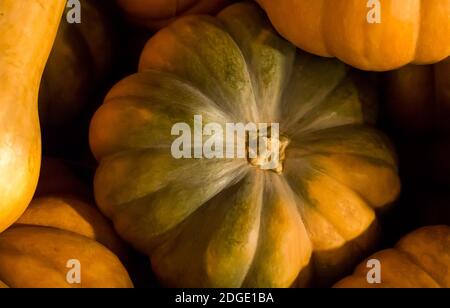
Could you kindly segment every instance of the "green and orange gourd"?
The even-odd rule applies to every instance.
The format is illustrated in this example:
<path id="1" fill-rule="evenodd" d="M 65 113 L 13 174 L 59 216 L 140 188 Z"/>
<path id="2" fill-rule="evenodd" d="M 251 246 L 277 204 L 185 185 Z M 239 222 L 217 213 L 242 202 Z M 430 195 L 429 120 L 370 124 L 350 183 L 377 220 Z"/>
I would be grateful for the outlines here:
<path id="1" fill-rule="evenodd" d="M 95 195 L 98 206 L 113 222 L 118 233 L 127 241 L 150 257 L 154 271 L 164 285 L 182 287 L 284 287 L 307 284 L 310 276 L 317 281 L 324 281 L 339 274 L 353 264 L 374 242 L 376 235 L 376 211 L 395 201 L 400 189 L 395 155 L 386 138 L 367 124 L 367 94 L 353 82 L 351 70 L 339 61 L 321 58 L 298 51 L 294 46 L 277 35 L 262 11 L 253 3 L 238 3 L 226 8 L 216 16 L 184 16 L 151 38 L 142 53 L 138 72 L 118 83 L 108 94 L 103 104 L 92 119 L 90 131 L 91 148 L 99 163 L 95 178 Z M 281 170 L 262 170 L 254 161 L 247 159 L 175 159 L 171 154 L 171 128 L 176 123 L 192 123 L 194 115 L 202 115 L 204 123 L 279 123 L 281 136 L 289 143 L 282 154 Z"/>

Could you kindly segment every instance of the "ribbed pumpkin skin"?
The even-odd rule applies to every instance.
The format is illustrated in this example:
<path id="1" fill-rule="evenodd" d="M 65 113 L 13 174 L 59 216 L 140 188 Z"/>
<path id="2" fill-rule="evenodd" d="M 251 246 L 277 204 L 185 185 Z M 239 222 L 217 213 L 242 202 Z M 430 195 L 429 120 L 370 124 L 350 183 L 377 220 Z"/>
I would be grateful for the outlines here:
<path id="1" fill-rule="evenodd" d="M 92 120 L 90 132 L 91 147 L 100 164 L 95 177 L 95 198 L 101 210 L 112 219 L 118 232 L 137 248 L 150 256 L 155 273 L 165 285 L 187 287 L 290 287 L 299 275 L 302 283 L 313 269 L 317 278 L 337 274 L 372 243 L 376 221 L 374 210 L 393 201 L 399 192 L 399 181 L 394 157 L 384 138 L 373 129 L 365 126 L 360 97 L 345 65 L 337 61 L 296 52 L 295 47 L 278 36 L 270 25 L 263 12 L 254 4 L 238 3 L 225 9 L 215 18 L 206 16 L 184 17 L 162 30 L 149 41 L 143 52 L 138 73 L 123 80 L 112 89 Z M 171 126 L 179 122 L 192 123 L 195 114 L 202 115 L 204 123 L 280 123 L 280 133 L 292 140 L 287 149 L 284 170 L 281 175 L 253 167 L 244 159 L 174 159 L 171 155 Z"/>
<path id="2" fill-rule="evenodd" d="M 65 4 L 63 0 L 48 1 L 28 0 L 24 1 L 10 0 L 1 0 L 0 5 L 0 74 L 1 78 L 0 87 L 0 232 L 4 230 L 9 226 L 22 214 L 32 198 L 38 180 L 41 155 L 41 147 L 37 100 L 40 80 L 57 31 L 58 26 Z"/>
<path id="3" fill-rule="evenodd" d="M 117 0 L 118 3 L 129 17 L 137 22 L 145 25 L 154 30 L 159 29 L 167 25 L 177 17 L 186 15 L 203 14 L 214 14 L 231 2 L 228 0 Z"/>
<path id="4" fill-rule="evenodd" d="M 0 280 L 10 287 L 18 288 L 39 287 L 50 288 L 80 287 L 87 288 L 125 288 L 132 287 L 132 283 L 125 269 L 116 255 L 123 255 L 124 248 L 106 219 L 94 208 L 76 199 L 55 196 L 35 199 L 27 210 L 17 223 L 0 235 Z M 69 284 L 66 280 L 66 275 L 69 270 L 66 266 L 69 259 L 76 259 L 80 261 L 81 267 L 81 284 Z M 113 253 L 105 247 L 112 249 Z"/>
<path id="5" fill-rule="evenodd" d="M 109 71 L 111 67 L 114 47 L 112 40 L 111 22 L 103 12 L 103 8 L 97 0 L 82 1 L 81 10 L 82 22 L 78 24 L 70 24 L 64 20 L 60 25 L 54 45 L 45 69 L 39 95 L 39 114 L 42 125 L 54 128 L 70 124 L 86 106 L 93 91 L 100 81 Z"/>
<path id="6" fill-rule="evenodd" d="M 383 71 L 395 69 L 410 63 L 421 64 L 429 64 L 438 62 L 450 55 L 450 0 L 380 0 L 381 8 L 381 24 L 371 24 L 367 22 L 367 16 L 370 10 L 367 6 L 368 0 L 350 0 L 346 1 L 324 0 L 256 0 L 266 11 L 273 24 L 282 35 L 303 50 L 322 56 L 335 57 L 357 68 L 374 71 Z"/>
<path id="7" fill-rule="evenodd" d="M 381 284 L 368 284 L 366 277 L 368 270 L 366 266 L 367 261 L 363 262 L 358 266 L 353 275 L 343 279 L 334 286 L 338 288 L 434 288 L 439 287 L 446 288 L 450 288 L 450 273 L 449 269 L 450 259 L 450 226 L 442 226 L 424 227 L 409 234 L 402 238 L 393 249 L 384 250 L 373 255 L 368 259 L 378 259 L 381 264 Z"/>
<path id="8" fill-rule="evenodd" d="M 413 133 L 422 133 L 450 131 L 450 57 L 434 65 L 424 66 L 407 66 L 398 70 L 387 73 L 384 80 L 386 93 L 386 100 L 390 117 L 393 123 L 404 132 Z"/>

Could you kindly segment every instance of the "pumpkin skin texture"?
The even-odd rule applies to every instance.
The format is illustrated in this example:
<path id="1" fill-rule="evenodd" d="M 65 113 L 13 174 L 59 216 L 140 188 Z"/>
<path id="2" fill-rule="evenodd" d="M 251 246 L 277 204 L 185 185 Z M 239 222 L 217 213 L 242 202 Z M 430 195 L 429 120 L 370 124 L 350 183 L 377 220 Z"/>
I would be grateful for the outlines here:
<path id="1" fill-rule="evenodd" d="M 399 191 L 399 181 L 394 157 L 384 138 L 365 124 L 360 96 L 345 65 L 337 61 L 297 52 L 295 47 L 277 35 L 262 11 L 253 3 L 238 3 L 223 10 L 216 18 L 208 16 L 187 16 L 179 19 L 150 39 L 142 54 L 138 73 L 123 80 L 112 89 L 91 122 L 90 141 L 93 152 L 100 164 L 95 174 L 94 191 L 98 206 L 113 222 L 120 236 L 150 257 L 154 271 L 164 285 L 182 287 L 289 287 L 298 279 L 305 283 L 307 273 L 314 273 L 314 278 L 336 275 L 373 242 L 376 220 L 374 208 L 381 208 L 395 199 Z M 280 134 L 291 139 L 285 153 L 284 171 L 280 174 L 255 168 L 245 159 L 174 159 L 171 154 L 171 128 L 176 122 L 192 123 L 195 114 L 203 115 L 203 123 L 280 123 Z"/>
<path id="2" fill-rule="evenodd" d="M 384 250 L 373 255 L 368 259 L 378 259 L 381 264 L 381 284 L 369 284 L 366 279 L 367 272 L 366 261 L 359 265 L 352 276 L 345 278 L 336 284 L 335 287 L 340 288 L 434 288 L 439 287 L 446 288 L 450 288 L 450 273 L 449 269 L 450 259 L 450 226 L 440 226 L 424 227 L 409 234 L 402 238 L 393 249 Z"/>
<path id="3" fill-rule="evenodd" d="M 0 280 L 10 287 L 21 288 L 35 287 L 54 288 L 64 287 L 103 288 L 125 288 L 132 287 L 132 283 L 125 269 L 115 254 L 121 254 L 123 250 L 122 244 L 105 218 L 92 207 L 76 199 L 55 196 L 35 199 L 17 223 L 0 235 Z M 80 284 L 69 284 L 66 280 L 66 275 L 68 271 L 66 264 L 69 259 L 76 259 L 80 261 L 82 271 Z"/>
<path id="4" fill-rule="evenodd" d="M 380 0 L 381 10 L 381 23 L 369 24 L 367 17 L 370 10 L 367 6 L 367 0 L 336 1 L 332 0 L 281 0 L 277 1 L 267 0 L 256 0 L 266 11 L 273 24 L 279 33 L 303 50 L 325 57 L 335 57 L 359 69 L 375 71 L 385 71 L 395 69 L 410 63 L 421 64 L 429 64 L 438 62 L 450 56 L 450 0 Z"/>
<path id="5" fill-rule="evenodd" d="M 119 5 L 131 19 L 154 30 L 162 28 L 171 22 L 177 17 L 186 15 L 203 14 L 215 14 L 222 8 L 229 4 L 230 0 L 117 0 Z"/>
<path id="6" fill-rule="evenodd" d="M 5 0 L 0 2 L 0 74 L 2 78 L 0 85 L 0 232 L 4 230 L 20 217 L 31 200 L 38 180 L 41 155 L 41 147 L 37 100 L 40 80 L 55 37 L 65 4 L 64 0 L 48 1 L 26 0 L 27 1 Z"/>
<path id="7" fill-rule="evenodd" d="M 387 106 L 391 122 L 405 133 L 420 134 L 450 132 L 450 57 L 434 65 L 424 66 L 419 66 L 411 65 L 385 74 L 384 80 Z"/>
<path id="8" fill-rule="evenodd" d="M 53 48 L 46 66 L 42 80 L 39 96 L 39 112 L 41 123 L 44 127 L 55 128 L 70 125 L 85 108 L 92 96 L 92 92 L 109 71 L 112 63 L 114 46 L 112 39 L 113 35 L 109 18 L 103 12 L 99 1 L 88 0 L 82 2 L 81 9 L 82 22 L 78 24 L 61 23 L 58 32 Z M 67 14 L 70 8 L 66 8 Z"/>

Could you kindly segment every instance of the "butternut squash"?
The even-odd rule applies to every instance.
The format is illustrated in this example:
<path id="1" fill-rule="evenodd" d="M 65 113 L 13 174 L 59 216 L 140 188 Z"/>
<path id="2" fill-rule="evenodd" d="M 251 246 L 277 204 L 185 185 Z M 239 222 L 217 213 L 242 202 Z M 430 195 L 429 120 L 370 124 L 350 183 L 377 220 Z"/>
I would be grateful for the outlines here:
<path id="1" fill-rule="evenodd" d="M 40 80 L 55 37 L 65 4 L 64 0 L 41 1 L 37 0 L 1 0 L 0 5 L 0 74 L 1 78 L 0 87 L 0 232 L 4 230 L 14 222 L 22 214 L 32 198 L 38 180 L 41 157 L 41 145 L 37 103 Z"/>

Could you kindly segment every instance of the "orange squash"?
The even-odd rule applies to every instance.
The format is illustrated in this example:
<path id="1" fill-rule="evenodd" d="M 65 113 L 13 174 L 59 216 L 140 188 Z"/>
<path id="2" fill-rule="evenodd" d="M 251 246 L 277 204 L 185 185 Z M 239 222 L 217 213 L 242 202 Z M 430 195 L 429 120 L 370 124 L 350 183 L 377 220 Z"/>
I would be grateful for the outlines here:
<path id="1" fill-rule="evenodd" d="M 391 121 L 396 128 L 408 134 L 445 133 L 450 131 L 450 57 L 445 60 L 434 65 L 424 66 L 415 66 L 411 65 L 385 74 L 384 81 L 384 87 L 386 94 L 387 110 Z"/>
<path id="2" fill-rule="evenodd" d="M 125 256 L 125 249 L 122 242 L 118 239 L 108 221 L 94 208 L 76 199 L 66 197 L 50 196 L 34 200 L 21 218 L 9 229 L 0 235 L 0 279 L 6 286 L 19 288 L 36 287 L 77 287 L 92 288 L 102 287 L 126 288 L 133 286 L 126 270 L 116 256 Z M 81 267 L 80 283 L 70 284 L 66 278 L 68 272 L 67 261 L 78 260 Z"/>
<path id="3" fill-rule="evenodd" d="M 334 286 L 338 288 L 434 288 L 439 287 L 450 288 L 450 226 L 435 226 L 431 227 L 425 227 L 415 231 L 407 235 L 398 242 L 395 248 L 381 251 L 368 258 L 380 260 L 381 267 L 381 284 L 369 284 L 366 277 L 369 269 L 366 267 L 367 260 L 361 263 L 356 269 L 353 275 L 343 279 Z"/>
<path id="4" fill-rule="evenodd" d="M 60 25 L 56 39 L 44 72 L 39 95 L 39 114 L 42 125 L 51 129 L 70 125 L 85 108 L 92 98 L 94 90 L 100 86 L 102 81 L 110 71 L 114 52 L 112 24 L 111 18 L 104 12 L 106 8 L 97 1 L 90 0 L 82 2 L 81 9 L 82 22 L 71 24 L 64 20 Z M 70 8 L 66 8 L 67 13 Z"/>
<path id="5" fill-rule="evenodd" d="M 98 206 L 111 219 L 120 235 L 135 247 L 150 256 L 154 271 L 164 285 L 183 287 L 286 287 L 307 281 L 311 272 L 318 281 L 342 272 L 373 244 L 377 222 L 374 209 L 384 207 L 396 199 L 400 188 L 395 156 L 386 139 L 378 132 L 365 124 L 364 91 L 355 85 L 349 69 L 339 61 L 321 58 L 297 51 L 295 47 L 277 35 L 262 10 L 252 3 L 238 3 L 223 10 L 216 18 L 208 16 L 188 16 L 179 19 L 153 37 L 142 52 L 139 72 L 118 83 L 110 92 L 92 120 L 90 131 L 91 148 L 100 164 L 95 175 L 95 195 Z M 193 123 L 193 115 L 203 115 L 205 124 L 214 122 L 222 126 L 230 122 L 280 123 L 280 159 L 275 170 L 262 170 L 260 163 L 264 158 L 208 159 L 176 159 L 171 155 L 172 128 L 175 123 Z"/>
<path id="6" fill-rule="evenodd" d="M 410 63 L 421 64 L 429 64 L 438 62 L 450 56 L 450 0 L 380 0 L 370 8 L 367 0 L 348 0 L 344 1 L 328 0 L 256 0 L 266 11 L 273 24 L 282 35 L 300 48 L 318 55 L 328 57 L 335 57 L 357 68 L 374 71 L 383 71 L 395 69 Z M 381 18 L 379 23 L 372 23 L 372 16 Z M 379 7 L 379 16 L 373 15 Z"/>
<path id="7" fill-rule="evenodd" d="M 230 2 L 229 0 L 117 0 L 119 4 L 128 16 L 129 16 L 135 21 L 145 25 L 151 29 L 159 29 L 165 26 L 179 16 L 198 14 L 214 14 L 216 13 Z"/>
<path id="8" fill-rule="evenodd" d="M 64 0 L 45 1 L 33 0 L 22 1 L 12 0 L 1 0 L 0 5 L 0 73 L 1 78 L 0 87 L 0 232 L 4 230 L 20 217 L 31 200 L 38 180 L 41 156 L 41 150 L 40 129 L 38 115 L 38 93 L 40 80 L 55 37 L 65 4 Z"/>

